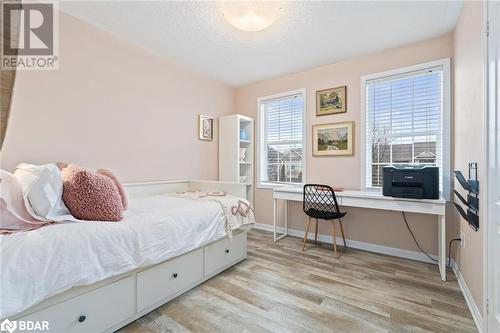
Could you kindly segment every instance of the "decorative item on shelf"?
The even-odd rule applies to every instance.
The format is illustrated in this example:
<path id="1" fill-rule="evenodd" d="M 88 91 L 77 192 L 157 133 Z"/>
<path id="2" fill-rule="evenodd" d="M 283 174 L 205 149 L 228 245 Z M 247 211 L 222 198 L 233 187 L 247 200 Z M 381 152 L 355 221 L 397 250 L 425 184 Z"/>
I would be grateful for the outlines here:
<path id="1" fill-rule="evenodd" d="M 347 89 L 346 85 L 341 87 L 332 88 L 321 90 L 316 92 L 316 115 L 318 116 L 334 114 L 339 113 L 343 113 L 347 112 L 346 106 L 347 102 Z"/>
<path id="2" fill-rule="evenodd" d="M 354 122 L 344 122 L 340 123 L 334 123 L 317 125 L 313 125 L 313 156 L 332 156 L 353 155 L 354 139 Z"/>
<path id="3" fill-rule="evenodd" d="M 240 129 L 240 140 L 247 140 L 247 135 L 245 130 L 244 129 Z"/>
<path id="4" fill-rule="evenodd" d="M 240 148 L 240 157 L 239 155 L 240 159 L 240 162 L 245 162 L 246 152 L 247 152 L 247 148 Z"/>
<path id="5" fill-rule="evenodd" d="M 203 140 L 212 141 L 213 139 L 214 118 L 204 115 L 199 115 L 198 118 L 198 125 L 199 139 Z"/>
<path id="6" fill-rule="evenodd" d="M 465 178 L 461 172 L 457 170 L 453 171 L 454 174 L 457 180 L 464 189 L 468 192 L 466 200 L 456 189 L 452 188 L 453 191 L 456 197 L 468 208 L 466 212 L 459 203 L 453 202 L 456 208 L 462 217 L 467 221 L 469 225 L 473 230 L 477 231 L 479 227 L 479 219 L 478 215 L 479 209 L 479 200 L 478 196 L 479 190 L 479 183 L 477 180 L 477 163 L 471 162 L 469 165 L 469 179 L 465 179 Z"/>
<path id="7" fill-rule="evenodd" d="M 240 176 L 239 179 L 240 183 L 245 183 L 247 178 L 246 176 Z"/>

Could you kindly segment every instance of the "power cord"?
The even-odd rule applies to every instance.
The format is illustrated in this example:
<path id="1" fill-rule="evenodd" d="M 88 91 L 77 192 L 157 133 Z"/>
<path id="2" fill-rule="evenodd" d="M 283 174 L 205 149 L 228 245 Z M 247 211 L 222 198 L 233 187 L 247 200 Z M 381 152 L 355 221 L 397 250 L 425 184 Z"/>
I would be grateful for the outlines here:
<path id="1" fill-rule="evenodd" d="M 448 263 L 447 267 L 451 267 L 451 247 L 453 242 L 456 241 L 461 241 L 461 238 L 456 238 L 451 240 L 450 239 L 448 252 L 449 254 L 448 259 Z"/>
<path id="2" fill-rule="evenodd" d="M 425 254 L 429 259 L 435 262 L 439 261 L 433 258 L 425 251 L 422 248 L 419 244 L 407 221 L 406 216 L 404 211 L 402 211 L 403 218 L 408 230 L 410 233 L 415 243 L 421 252 Z M 461 241 L 461 239 L 460 238 L 456 238 L 451 240 L 450 239 L 448 253 L 449 253 L 448 258 L 448 263 L 447 267 L 451 267 L 451 246 L 454 241 Z"/>
<path id="3" fill-rule="evenodd" d="M 431 260 L 435 262 L 437 262 L 439 261 L 433 258 L 424 250 L 422 248 L 419 244 L 407 221 L 406 216 L 404 211 L 402 211 L 403 218 L 408 230 L 410 233 L 413 239 L 419 250 L 423 253 Z"/>

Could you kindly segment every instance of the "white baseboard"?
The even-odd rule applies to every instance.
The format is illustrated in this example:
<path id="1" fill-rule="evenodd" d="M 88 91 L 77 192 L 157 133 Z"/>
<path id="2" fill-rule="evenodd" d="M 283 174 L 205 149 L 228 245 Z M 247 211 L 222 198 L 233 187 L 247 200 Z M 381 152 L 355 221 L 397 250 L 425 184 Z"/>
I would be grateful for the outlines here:
<path id="1" fill-rule="evenodd" d="M 353 248 L 408 259 L 434 264 L 438 264 L 431 260 L 424 254 L 419 252 L 384 246 L 375 244 L 351 240 L 346 239 L 347 246 Z M 457 278 L 458 283 L 461 289 L 466 302 L 477 328 L 480 333 L 484 333 L 482 315 L 474 301 L 465 281 L 455 261 L 451 259 L 451 266 Z M 303 230 L 291 229 L 289 227 L 288 231 L 288 235 L 301 238 L 305 235 Z M 273 225 L 256 223 L 254 228 L 273 232 Z M 318 240 L 324 243 L 332 244 L 332 237 L 327 235 L 318 234 Z M 339 245 L 343 245 L 342 238 L 337 238 L 335 242 Z M 277 230 L 281 235 L 284 231 L 284 227 L 278 227 Z M 314 239 L 314 233 L 308 233 L 308 239 Z M 437 260 L 437 256 L 431 254 L 431 257 Z"/>
<path id="2" fill-rule="evenodd" d="M 452 268 L 457 278 L 458 283 L 461 289 L 468 307 L 471 314 L 478 330 L 481 333 L 485 332 L 484 327 L 484 323 L 483 318 L 481 312 L 477 306 L 464 279 L 456 262 L 452 259 Z"/>
<path id="3" fill-rule="evenodd" d="M 431 261 L 424 253 L 401 249 L 370 243 L 357 241 L 346 239 L 346 242 L 348 247 L 362 250 L 384 254 L 404 258 L 428 263 L 437 264 L 437 262 Z M 303 238 L 305 234 L 303 230 L 292 229 L 288 228 L 288 235 L 296 237 Z M 254 228 L 273 232 L 273 225 L 256 223 Z M 318 234 L 318 240 L 324 243 L 332 244 L 332 237 L 327 235 Z M 336 244 L 343 245 L 343 239 L 337 237 Z M 277 230 L 280 234 L 284 232 L 284 227 L 278 227 Z M 314 239 L 314 233 L 308 233 L 308 239 Z M 437 260 L 437 256 L 431 254 L 431 257 Z"/>

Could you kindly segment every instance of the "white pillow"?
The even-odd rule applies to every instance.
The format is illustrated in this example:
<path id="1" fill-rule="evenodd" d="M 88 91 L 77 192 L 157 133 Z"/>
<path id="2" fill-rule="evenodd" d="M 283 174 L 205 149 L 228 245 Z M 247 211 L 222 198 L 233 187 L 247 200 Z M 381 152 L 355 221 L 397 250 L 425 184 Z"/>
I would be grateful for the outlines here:
<path id="1" fill-rule="evenodd" d="M 62 201 L 62 194 L 63 186 L 60 172 L 55 164 L 47 164 L 38 166 L 24 163 L 20 163 L 14 173 L 22 187 L 25 204 L 28 211 L 33 217 L 39 220 L 56 222 L 69 221 L 78 221 L 70 213 Z"/>
<path id="2" fill-rule="evenodd" d="M 28 212 L 25 207 L 21 186 L 14 175 L 6 171 L 0 169 L 0 233 L 11 233 L 19 231 L 35 229 L 45 224 L 45 222 L 35 220 Z"/>

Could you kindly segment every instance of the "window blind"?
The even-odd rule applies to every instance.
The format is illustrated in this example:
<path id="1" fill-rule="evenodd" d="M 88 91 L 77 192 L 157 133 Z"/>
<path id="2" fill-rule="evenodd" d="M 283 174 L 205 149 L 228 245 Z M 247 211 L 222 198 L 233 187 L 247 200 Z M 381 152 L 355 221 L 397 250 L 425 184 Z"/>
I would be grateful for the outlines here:
<path id="1" fill-rule="evenodd" d="M 260 185 L 284 184 L 301 184 L 303 179 L 303 167 L 304 159 L 303 154 L 304 150 L 303 143 L 304 97 L 302 93 L 297 93 L 277 98 L 260 100 L 259 106 L 259 181 Z"/>
<path id="2" fill-rule="evenodd" d="M 443 71 L 442 66 L 388 77 L 383 77 L 367 81 L 365 87 L 366 119 L 365 130 L 366 184 L 368 188 L 378 188 L 382 186 L 382 167 L 389 165 L 400 164 L 407 165 L 418 164 L 435 165 L 440 168 L 440 188 L 442 192 L 443 142 Z"/>

